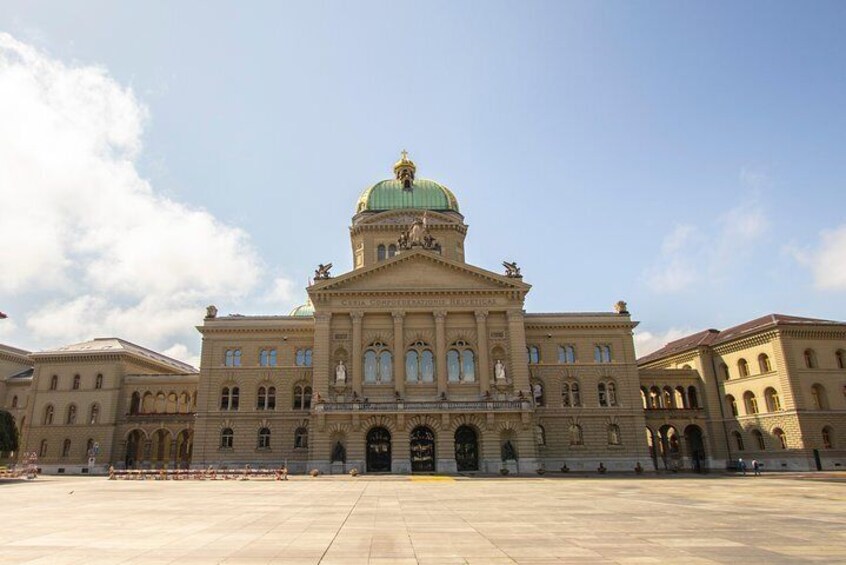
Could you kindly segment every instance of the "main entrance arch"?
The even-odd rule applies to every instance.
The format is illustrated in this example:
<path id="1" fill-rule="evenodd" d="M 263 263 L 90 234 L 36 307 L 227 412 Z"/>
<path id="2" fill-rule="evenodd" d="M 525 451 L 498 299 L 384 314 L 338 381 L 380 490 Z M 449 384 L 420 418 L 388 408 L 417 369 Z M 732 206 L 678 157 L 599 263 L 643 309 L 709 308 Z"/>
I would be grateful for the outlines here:
<path id="1" fill-rule="evenodd" d="M 698 473 L 705 472 L 707 460 L 702 431 L 698 426 L 691 424 L 685 428 L 685 438 L 691 458 L 691 463 L 694 471 Z"/>
<path id="2" fill-rule="evenodd" d="M 389 431 L 382 427 L 376 427 L 369 431 L 366 438 L 367 443 L 366 462 L 367 472 L 391 472 L 391 435 Z"/>
<path id="3" fill-rule="evenodd" d="M 418 426 L 410 433 L 410 452 L 412 472 L 435 472 L 435 437 L 433 432 L 430 428 L 423 426 Z"/>
<path id="4" fill-rule="evenodd" d="M 457 470 L 460 472 L 479 471 L 478 442 L 478 437 L 474 429 L 467 425 L 463 425 L 458 428 L 455 433 L 455 455 Z"/>

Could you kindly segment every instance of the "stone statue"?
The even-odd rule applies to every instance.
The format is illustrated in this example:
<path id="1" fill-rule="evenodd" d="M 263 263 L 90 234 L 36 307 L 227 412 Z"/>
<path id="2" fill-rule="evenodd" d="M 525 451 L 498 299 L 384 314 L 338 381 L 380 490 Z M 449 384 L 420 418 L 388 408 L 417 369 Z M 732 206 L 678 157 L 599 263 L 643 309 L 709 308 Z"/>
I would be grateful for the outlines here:
<path id="1" fill-rule="evenodd" d="M 428 250 L 435 250 L 439 249 L 439 245 L 434 237 L 429 233 L 427 215 L 425 212 L 422 217 L 416 218 L 407 232 L 401 234 L 398 240 L 398 247 L 402 250 L 408 250 L 417 247 Z"/>
<path id="2" fill-rule="evenodd" d="M 506 381 L 506 370 L 502 360 L 498 359 L 495 365 L 495 379 L 498 381 Z"/>
<path id="3" fill-rule="evenodd" d="M 422 218 L 415 219 L 409 231 L 409 241 L 412 246 L 422 246 L 426 235 L 427 235 L 427 226 L 426 215 L 424 214 Z"/>
<path id="4" fill-rule="evenodd" d="M 629 314 L 628 310 L 627 309 L 627 304 L 625 301 L 619 300 L 615 305 L 615 311 L 619 314 Z"/>
<path id="5" fill-rule="evenodd" d="M 501 264 L 506 268 L 505 276 L 512 278 L 522 278 L 521 271 L 516 262 L 511 262 L 505 261 Z"/>
<path id="6" fill-rule="evenodd" d="M 333 448 L 331 458 L 333 463 L 337 462 L 346 463 L 346 452 L 345 448 L 341 442 L 337 441 Z"/>
<path id="7" fill-rule="evenodd" d="M 344 364 L 343 360 L 339 360 L 338 364 L 335 371 L 335 383 L 346 383 L 346 368 Z"/>
<path id="8" fill-rule="evenodd" d="M 543 392 L 543 388 L 539 383 L 535 383 L 532 388 L 533 397 L 536 404 L 539 405 L 542 403 Z"/>
<path id="9" fill-rule="evenodd" d="M 315 271 L 314 280 L 325 280 L 331 277 L 330 271 L 333 265 L 331 262 L 327 264 L 319 264 L 317 269 Z"/>
<path id="10" fill-rule="evenodd" d="M 517 457 L 516 451 L 513 445 L 510 440 L 506 440 L 502 445 L 501 450 L 501 457 L 503 461 L 507 461 L 511 460 L 516 461 Z"/>
<path id="11" fill-rule="evenodd" d="M 212 318 L 212 319 L 217 317 L 218 311 L 217 307 L 214 305 L 209 305 L 206 309 L 206 318 Z"/>

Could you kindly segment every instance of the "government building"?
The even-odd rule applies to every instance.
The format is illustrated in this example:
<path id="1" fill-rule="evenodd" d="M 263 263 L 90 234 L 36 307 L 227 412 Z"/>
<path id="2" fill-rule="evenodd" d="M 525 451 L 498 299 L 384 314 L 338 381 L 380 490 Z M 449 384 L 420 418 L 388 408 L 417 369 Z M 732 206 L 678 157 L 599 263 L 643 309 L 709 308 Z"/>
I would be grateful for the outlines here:
<path id="1" fill-rule="evenodd" d="M 622 300 L 607 312 L 526 313 L 523 302 L 531 288 L 515 263 L 505 261 L 496 272 L 465 262 L 467 226 L 456 196 L 440 183 L 418 177 L 415 164 L 404 153 L 389 178 L 366 188 L 355 204 L 350 229 L 353 271 L 334 275 L 331 264 L 318 266 L 306 303 L 285 315 L 223 316 L 211 305 L 201 326 L 202 352 L 199 370 L 123 339 L 103 338 L 34 353 L 0 344 L 0 409 L 12 413 L 21 436 L 19 452 L 0 454 L 0 465 L 22 461 L 22 453 L 34 453 L 44 473 L 102 473 L 108 468 L 194 468 L 287 467 L 291 472 L 442 473 L 532 473 L 548 471 L 703 471 L 736 467 L 740 459 L 762 461 L 767 470 L 836 469 L 846 462 L 846 323 L 773 314 L 721 331 L 710 329 L 681 339 L 637 360 L 632 333 L 636 325 Z"/>

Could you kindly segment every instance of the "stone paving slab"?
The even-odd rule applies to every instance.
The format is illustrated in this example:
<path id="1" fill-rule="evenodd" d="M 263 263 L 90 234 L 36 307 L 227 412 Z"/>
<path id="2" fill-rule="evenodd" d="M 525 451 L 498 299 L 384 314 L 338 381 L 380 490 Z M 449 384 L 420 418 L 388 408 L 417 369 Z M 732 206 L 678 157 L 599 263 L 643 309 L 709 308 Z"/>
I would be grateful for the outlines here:
<path id="1" fill-rule="evenodd" d="M 294 477 L 288 481 L 111 481 L 95 477 L 43 477 L 31 482 L 0 482 L 0 497 L 7 520 L 0 532 L 0 564 L 224 563 L 229 564 L 491 564 L 612 563 L 633 565 L 662 563 L 709 564 L 846 563 L 846 480 L 820 480 L 812 476 L 623 478 L 619 477 L 583 477 L 432 479 L 393 477 Z"/>

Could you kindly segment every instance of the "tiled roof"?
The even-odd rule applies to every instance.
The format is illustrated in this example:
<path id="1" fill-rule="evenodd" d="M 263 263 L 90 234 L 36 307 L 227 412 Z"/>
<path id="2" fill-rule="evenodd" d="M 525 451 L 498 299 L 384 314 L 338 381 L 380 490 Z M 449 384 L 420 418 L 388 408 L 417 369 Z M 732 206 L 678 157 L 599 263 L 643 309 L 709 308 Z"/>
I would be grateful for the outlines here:
<path id="1" fill-rule="evenodd" d="M 188 373 L 194 373 L 198 370 L 190 365 L 143 347 L 119 338 L 96 338 L 92 340 L 39 352 L 34 355 L 70 353 L 87 353 L 124 352 L 156 362 L 167 365 L 181 372 Z"/>
<path id="2" fill-rule="evenodd" d="M 713 329 L 705 330 L 679 339 L 669 343 L 659 350 L 638 359 L 638 364 L 644 364 L 702 346 L 712 346 L 724 343 L 755 333 L 778 326 L 795 326 L 846 325 L 846 322 L 793 316 L 778 314 L 770 314 L 740 324 L 721 331 Z"/>

